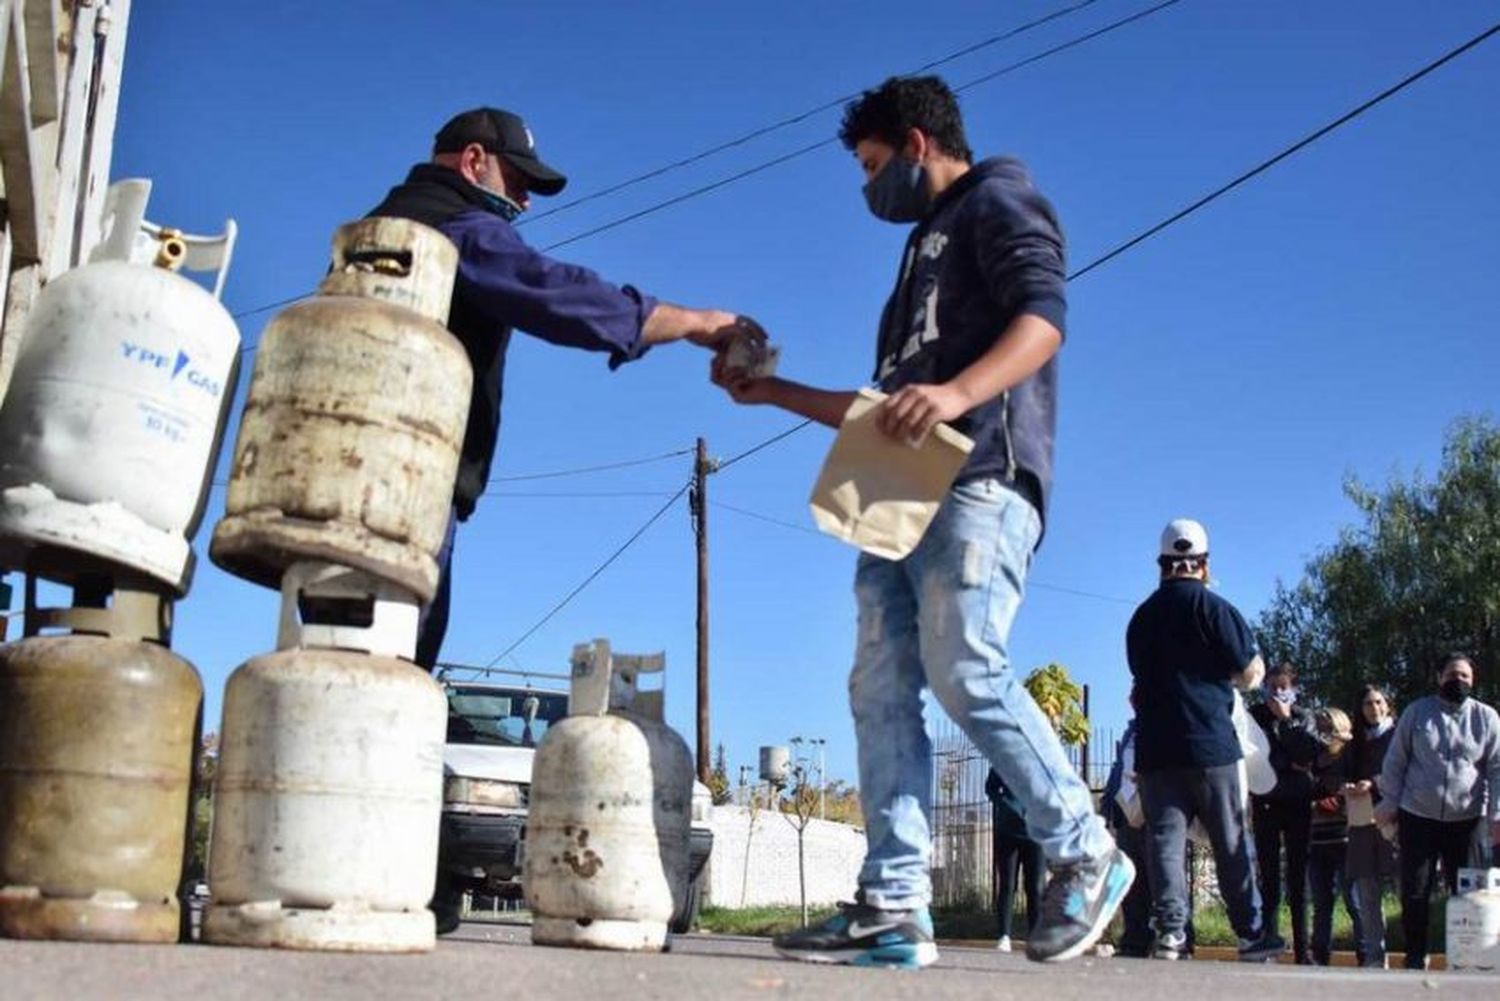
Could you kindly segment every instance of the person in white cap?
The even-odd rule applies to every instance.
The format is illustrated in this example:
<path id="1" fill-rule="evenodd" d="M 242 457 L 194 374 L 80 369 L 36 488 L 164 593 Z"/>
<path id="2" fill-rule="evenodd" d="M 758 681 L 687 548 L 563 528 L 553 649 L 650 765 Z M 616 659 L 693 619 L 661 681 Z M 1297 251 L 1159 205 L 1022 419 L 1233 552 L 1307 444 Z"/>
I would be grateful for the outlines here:
<path id="1" fill-rule="evenodd" d="M 1255 873 L 1255 857 L 1246 817 L 1246 795 L 1239 765 L 1242 753 L 1233 720 L 1234 688 L 1253 689 L 1262 680 L 1264 668 L 1248 624 L 1231 603 L 1208 590 L 1208 536 L 1202 525 L 1190 519 L 1173 520 L 1162 533 L 1159 558 L 1161 585 L 1134 613 L 1127 631 L 1127 657 L 1134 680 L 1137 710 L 1135 764 L 1144 812 L 1155 937 L 1153 957 L 1177 960 L 1186 947 L 1187 893 L 1184 858 L 1188 828 L 1195 819 L 1202 823 L 1213 847 L 1220 891 L 1239 942 L 1240 959 L 1263 962 L 1285 950 L 1284 941 L 1266 931 Z"/>

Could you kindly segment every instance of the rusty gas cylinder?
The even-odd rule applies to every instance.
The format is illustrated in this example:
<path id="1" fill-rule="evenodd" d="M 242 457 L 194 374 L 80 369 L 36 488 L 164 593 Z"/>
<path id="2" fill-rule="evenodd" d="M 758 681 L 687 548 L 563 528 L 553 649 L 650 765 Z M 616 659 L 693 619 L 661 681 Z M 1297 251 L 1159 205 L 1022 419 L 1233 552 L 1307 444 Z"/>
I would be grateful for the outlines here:
<path id="1" fill-rule="evenodd" d="M 670 918 L 684 908 L 688 884 L 693 766 L 687 743 L 661 720 L 661 694 L 635 691 L 638 670 L 661 671 L 663 658 L 616 657 L 603 640 L 575 648 L 568 718 L 549 726 L 533 760 L 522 886 L 533 913 L 533 944 L 609 950 L 658 951 L 667 946 Z"/>
<path id="2" fill-rule="evenodd" d="M 435 559 L 446 530 L 471 393 L 472 369 L 462 345 L 445 328 L 457 264 L 457 249 L 442 233 L 406 219 L 371 218 L 341 226 L 334 239 L 332 268 L 314 297 L 285 309 L 267 325 L 259 344 L 230 471 L 225 515 L 214 531 L 210 554 L 215 564 L 254 583 L 275 587 L 290 564 L 304 560 L 326 561 L 362 570 L 406 588 L 424 602 L 433 598 L 439 574 Z"/>
<path id="3" fill-rule="evenodd" d="M 186 661 L 156 643 L 104 636 L 35 636 L 0 647 L 0 932 L 9 937 L 106 941 L 173 942 L 179 937 L 178 889 L 182 877 L 195 737 L 204 693 L 198 675 Z"/>

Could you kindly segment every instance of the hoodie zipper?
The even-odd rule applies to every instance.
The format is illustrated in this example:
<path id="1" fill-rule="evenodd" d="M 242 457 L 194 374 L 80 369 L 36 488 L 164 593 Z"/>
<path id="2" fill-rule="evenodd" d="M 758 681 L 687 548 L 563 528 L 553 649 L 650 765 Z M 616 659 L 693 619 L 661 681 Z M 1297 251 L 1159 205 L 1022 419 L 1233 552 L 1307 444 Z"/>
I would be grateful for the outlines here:
<path id="1" fill-rule="evenodd" d="M 1007 456 L 1006 460 L 1007 480 L 1010 484 L 1015 484 L 1018 468 L 1012 437 L 1009 416 L 1010 392 L 1008 388 L 1002 395 L 1001 402 L 1001 423 Z"/>

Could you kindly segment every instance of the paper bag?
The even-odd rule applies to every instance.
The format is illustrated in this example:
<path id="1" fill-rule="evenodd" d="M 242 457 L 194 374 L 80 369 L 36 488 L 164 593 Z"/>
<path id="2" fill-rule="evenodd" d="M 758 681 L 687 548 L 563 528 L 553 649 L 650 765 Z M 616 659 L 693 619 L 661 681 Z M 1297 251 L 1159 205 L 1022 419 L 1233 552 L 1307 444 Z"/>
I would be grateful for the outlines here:
<path id="1" fill-rule="evenodd" d="M 819 529 L 876 556 L 899 561 L 918 545 L 973 448 L 973 441 L 946 425 L 938 425 L 926 439 L 914 445 L 892 438 L 878 428 L 876 421 L 884 395 L 863 388 L 846 414 L 810 498 L 811 509 Z"/>

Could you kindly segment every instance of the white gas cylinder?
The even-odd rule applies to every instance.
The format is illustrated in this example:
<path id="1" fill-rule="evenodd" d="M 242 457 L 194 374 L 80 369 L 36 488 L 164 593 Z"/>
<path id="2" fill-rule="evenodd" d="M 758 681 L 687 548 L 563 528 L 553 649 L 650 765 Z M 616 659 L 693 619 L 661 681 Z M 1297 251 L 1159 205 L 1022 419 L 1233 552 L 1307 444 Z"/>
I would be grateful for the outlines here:
<path id="1" fill-rule="evenodd" d="M 1446 907 L 1446 960 L 1449 969 L 1492 971 L 1500 968 L 1500 868 L 1486 869 L 1461 869 L 1459 873 L 1459 893 L 1449 897 Z"/>
<path id="2" fill-rule="evenodd" d="M 42 289 L 32 307 L 11 383 L 0 411 L 0 562 L 68 581 L 79 572 L 134 568 L 185 593 L 193 570 L 190 540 L 200 521 L 237 371 L 240 342 L 237 326 L 217 298 L 236 235 L 232 220 L 219 237 L 193 237 L 149 224 L 141 217 L 150 182 L 134 181 L 113 186 L 106 210 L 108 237 L 89 264 L 61 274 Z M 184 267 L 218 272 L 213 293 L 173 271 Z"/>
<path id="3" fill-rule="evenodd" d="M 634 674 L 661 669 L 662 659 L 612 657 L 605 640 L 575 648 L 569 717 L 549 728 L 536 752 L 533 764 L 522 884 L 534 916 L 531 938 L 535 944 L 654 952 L 666 946 L 669 920 L 686 899 L 693 768 L 686 742 L 660 720 L 661 703 L 658 693 L 635 693 Z"/>
<path id="4" fill-rule="evenodd" d="M 226 690 L 208 876 L 213 902 L 204 919 L 204 939 L 218 944 L 344 951 L 407 952 L 431 950 L 435 943 L 435 922 L 427 904 L 432 895 L 442 801 L 442 756 L 447 724 L 447 701 L 440 687 L 425 672 L 402 660 L 360 651 L 308 647 L 283 625 L 283 643 L 302 644 L 251 659 L 232 674 Z"/>

